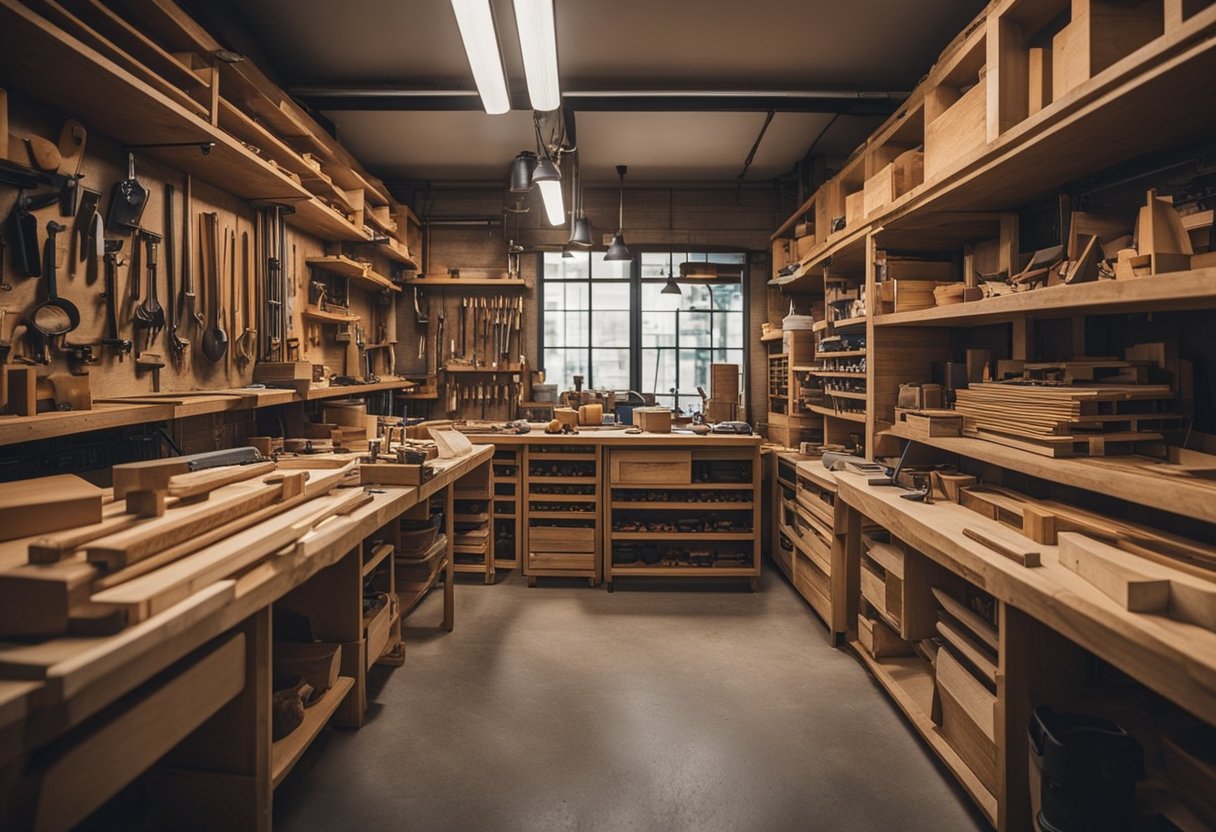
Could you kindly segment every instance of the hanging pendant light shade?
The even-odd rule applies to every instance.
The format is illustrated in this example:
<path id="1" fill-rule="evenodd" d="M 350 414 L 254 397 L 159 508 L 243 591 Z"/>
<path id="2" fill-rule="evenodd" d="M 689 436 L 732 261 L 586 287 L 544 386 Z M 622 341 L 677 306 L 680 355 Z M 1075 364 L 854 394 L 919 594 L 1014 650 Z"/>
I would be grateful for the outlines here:
<path id="1" fill-rule="evenodd" d="M 537 158 L 535 154 L 529 151 L 521 151 L 511 163 L 508 191 L 512 193 L 526 193 L 532 190 L 533 171 L 537 165 Z"/>
<path id="2" fill-rule="evenodd" d="M 568 244 L 562 248 L 561 255 L 563 259 L 573 259 L 575 255 Z"/>
<path id="3" fill-rule="evenodd" d="M 562 190 L 562 178 L 559 169 L 552 159 L 547 156 L 538 160 L 532 176 L 532 182 L 539 188 L 549 224 L 555 226 L 564 224 L 566 215 Z"/>
<path id="4" fill-rule="evenodd" d="M 633 259 L 625 243 L 623 232 L 623 182 L 628 167 L 620 164 L 616 168 L 620 181 L 618 220 L 618 229 L 611 242 L 604 259 L 608 261 L 627 261 Z"/>
<path id="5" fill-rule="evenodd" d="M 679 286 L 674 277 L 668 277 L 664 286 L 660 294 L 675 295 L 679 296 L 682 295 L 682 291 Z"/>
<path id="6" fill-rule="evenodd" d="M 593 244 L 590 225 L 583 210 L 583 198 L 581 182 L 581 162 L 576 152 L 574 157 L 572 169 L 572 188 L 571 233 L 566 247 L 576 246 L 589 249 Z"/>

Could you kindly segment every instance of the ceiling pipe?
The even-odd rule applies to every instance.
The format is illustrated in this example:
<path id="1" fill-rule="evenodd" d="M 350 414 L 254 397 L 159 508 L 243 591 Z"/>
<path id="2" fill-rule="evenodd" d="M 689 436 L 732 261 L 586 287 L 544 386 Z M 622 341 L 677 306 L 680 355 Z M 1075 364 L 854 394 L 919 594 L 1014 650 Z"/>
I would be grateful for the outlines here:
<path id="1" fill-rule="evenodd" d="M 768 90 L 688 89 L 682 90 L 573 90 L 562 92 L 563 109 L 581 111 L 615 111 L 750 112 L 755 111 L 836 113 L 856 115 L 888 115 L 911 94 L 907 91 L 806 90 Z M 474 111 L 482 109 L 477 91 L 378 87 L 323 86 L 293 86 L 289 93 L 322 111 Z M 514 109 L 529 109 L 522 96 L 511 100 Z"/>

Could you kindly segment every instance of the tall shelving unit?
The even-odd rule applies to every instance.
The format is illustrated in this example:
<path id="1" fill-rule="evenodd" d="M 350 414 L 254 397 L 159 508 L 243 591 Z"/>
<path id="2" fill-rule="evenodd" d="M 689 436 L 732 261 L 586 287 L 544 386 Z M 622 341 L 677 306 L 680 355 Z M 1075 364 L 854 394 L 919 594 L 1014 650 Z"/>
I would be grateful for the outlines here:
<path id="1" fill-rule="evenodd" d="M 529 586 L 535 586 L 540 577 L 585 578 L 592 587 L 598 585 L 602 574 L 600 540 L 597 532 L 601 519 L 601 468 L 602 450 L 599 446 L 557 443 L 550 445 L 529 445 L 524 452 L 524 495 L 528 503 L 524 533 L 524 572 Z"/>

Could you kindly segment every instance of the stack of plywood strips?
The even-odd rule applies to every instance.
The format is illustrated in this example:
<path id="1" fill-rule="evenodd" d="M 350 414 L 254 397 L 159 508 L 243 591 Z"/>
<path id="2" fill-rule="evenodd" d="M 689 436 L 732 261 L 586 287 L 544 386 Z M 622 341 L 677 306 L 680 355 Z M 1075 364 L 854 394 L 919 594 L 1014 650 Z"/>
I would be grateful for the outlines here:
<path id="1" fill-rule="evenodd" d="M 999 382 L 978 383 L 957 391 L 956 408 L 965 418 L 965 432 L 970 435 L 1051 457 L 1082 455 L 1104 455 L 1133 451 L 1137 442 L 1160 442 L 1163 438 L 1159 430 L 1181 418 L 1164 410 L 1164 403 L 1173 399 L 1175 394 L 1167 385 L 1135 384 L 1070 384 L 1059 382 L 1014 380 Z"/>

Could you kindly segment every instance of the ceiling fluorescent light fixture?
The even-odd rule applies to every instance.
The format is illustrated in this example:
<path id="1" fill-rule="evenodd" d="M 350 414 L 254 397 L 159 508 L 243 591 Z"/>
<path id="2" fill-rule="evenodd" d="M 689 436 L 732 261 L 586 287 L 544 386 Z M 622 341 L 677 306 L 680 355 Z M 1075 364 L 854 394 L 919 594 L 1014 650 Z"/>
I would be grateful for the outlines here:
<path id="1" fill-rule="evenodd" d="M 511 108 L 501 56 L 499 49 L 490 0 L 450 0 L 456 18 L 472 73 L 486 113 L 496 115 L 508 112 Z"/>
<path id="2" fill-rule="evenodd" d="M 543 158 L 538 161 L 532 179 L 533 184 L 539 187 L 549 225 L 558 226 L 564 225 L 566 218 L 561 176 L 560 172 L 556 164 L 549 158 Z"/>
<path id="3" fill-rule="evenodd" d="M 561 106 L 553 0 L 513 0 L 514 11 L 531 105 L 535 111 L 550 111 Z"/>

